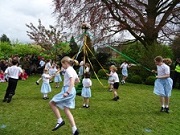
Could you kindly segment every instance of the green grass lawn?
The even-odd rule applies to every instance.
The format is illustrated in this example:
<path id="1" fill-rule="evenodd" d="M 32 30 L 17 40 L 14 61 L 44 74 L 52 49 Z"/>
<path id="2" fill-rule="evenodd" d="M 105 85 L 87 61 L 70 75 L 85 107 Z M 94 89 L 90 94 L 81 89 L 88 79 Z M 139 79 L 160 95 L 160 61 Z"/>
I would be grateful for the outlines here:
<path id="1" fill-rule="evenodd" d="M 121 85 L 119 89 L 119 92 L 121 100 L 117 102 L 111 101 L 112 97 L 112 93 L 103 88 L 97 81 L 98 80 L 93 80 L 93 84 L 92 91 L 93 97 L 90 99 L 91 103 L 91 107 L 87 109 L 82 108 L 82 98 L 79 96 L 76 97 L 76 109 L 71 111 L 74 115 L 76 122 L 78 128 L 79 128 L 81 135 L 125 135 L 123 134 L 132 135 L 180 135 L 180 91 L 176 90 L 173 90 L 170 108 L 171 109 L 170 114 L 162 113 L 159 112 L 160 107 L 159 102 L 159 98 L 153 94 L 153 86 L 131 84 Z M 62 115 L 66 122 L 66 125 L 54 132 L 50 131 L 56 125 L 56 120 L 48 104 L 48 100 L 44 101 L 40 92 L 40 86 L 35 85 L 35 82 L 38 76 L 35 77 L 31 77 L 26 81 L 19 81 L 16 93 L 11 103 L 6 103 L 0 102 L 0 135 L 71 135 L 71 128 L 67 119 L 62 111 Z M 2 100 L 3 98 L 7 83 L 0 83 L 0 94 Z M 56 89 L 52 84 L 52 91 L 49 95 L 50 99 L 54 95 L 60 91 L 60 89 Z M 102 80 L 105 85 L 107 82 L 106 80 Z"/>

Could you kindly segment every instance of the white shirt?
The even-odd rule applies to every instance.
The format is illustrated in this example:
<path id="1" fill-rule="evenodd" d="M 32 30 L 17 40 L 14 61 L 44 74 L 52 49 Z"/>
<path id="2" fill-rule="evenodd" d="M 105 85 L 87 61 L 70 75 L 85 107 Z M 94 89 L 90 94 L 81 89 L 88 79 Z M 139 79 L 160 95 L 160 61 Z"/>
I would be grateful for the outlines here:
<path id="1" fill-rule="evenodd" d="M 158 76 L 163 76 L 169 74 L 170 74 L 170 67 L 164 63 L 160 66 L 157 65 L 157 72 Z"/>
<path id="2" fill-rule="evenodd" d="M 74 80 L 78 79 L 78 76 L 76 72 L 73 68 L 73 66 L 72 68 L 71 66 L 67 68 L 65 73 L 64 76 L 64 86 L 70 86 L 70 78 L 73 78 Z"/>
<path id="3" fill-rule="evenodd" d="M 90 68 L 88 67 L 85 68 L 85 73 L 90 71 Z"/>
<path id="4" fill-rule="evenodd" d="M 51 75 L 55 75 L 55 74 L 57 71 L 57 69 L 55 68 L 50 68 L 49 71 L 50 76 Z"/>
<path id="5" fill-rule="evenodd" d="M 50 76 L 49 74 L 45 74 L 45 72 L 42 76 L 43 83 L 49 83 L 49 82 L 50 78 L 49 80 Z"/>
<path id="6" fill-rule="evenodd" d="M 45 63 L 42 59 L 39 64 L 42 68 L 45 64 Z"/>
<path id="7" fill-rule="evenodd" d="M 47 64 L 46 62 L 45 69 L 48 70 L 51 68 L 51 63 L 49 61 Z"/>
<path id="8" fill-rule="evenodd" d="M 23 70 L 19 67 L 15 65 L 14 65 L 10 67 L 9 67 L 5 70 L 5 74 L 8 74 L 8 77 L 11 78 L 15 79 L 19 79 L 19 75 L 24 72 L 22 71 Z"/>
<path id="9" fill-rule="evenodd" d="M 117 73 L 115 72 L 112 74 L 113 82 L 119 82 L 119 78 Z"/>
<path id="10" fill-rule="evenodd" d="M 84 65 L 84 61 L 81 61 L 79 65 L 82 66 Z"/>
<path id="11" fill-rule="evenodd" d="M 129 68 L 128 67 L 128 64 L 126 63 L 122 63 L 120 67 L 120 68 L 125 69 Z"/>
<path id="12" fill-rule="evenodd" d="M 82 82 L 83 86 L 84 87 L 88 87 L 92 86 L 92 81 L 88 78 L 84 78 Z"/>

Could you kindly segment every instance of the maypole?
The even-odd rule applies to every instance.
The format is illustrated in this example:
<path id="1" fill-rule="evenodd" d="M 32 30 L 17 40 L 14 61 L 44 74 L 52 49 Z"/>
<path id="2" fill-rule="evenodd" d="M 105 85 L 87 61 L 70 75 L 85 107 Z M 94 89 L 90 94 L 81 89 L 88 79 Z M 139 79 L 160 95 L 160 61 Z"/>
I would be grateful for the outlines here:
<path id="1" fill-rule="evenodd" d="M 83 62 L 85 65 L 86 61 L 86 57 L 87 47 L 86 49 L 87 43 L 87 35 L 88 37 L 87 32 L 90 28 L 90 25 L 86 23 L 82 23 L 82 27 L 81 27 L 84 33 L 83 40 Z M 82 78 L 79 79 L 81 79 L 79 84 L 77 85 L 76 90 L 77 95 L 81 95 L 81 92 L 83 87 L 82 82 Z M 84 66 L 83 73 L 85 71 L 85 67 Z"/>

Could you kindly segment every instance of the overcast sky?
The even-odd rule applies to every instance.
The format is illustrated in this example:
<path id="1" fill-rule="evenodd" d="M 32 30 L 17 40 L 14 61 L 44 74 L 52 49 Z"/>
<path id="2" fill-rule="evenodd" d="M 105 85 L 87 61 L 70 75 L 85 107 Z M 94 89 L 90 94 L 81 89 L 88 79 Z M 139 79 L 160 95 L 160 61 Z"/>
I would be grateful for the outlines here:
<path id="1" fill-rule="evenodd" d="M 0 35 L 5 34 L 9 37 L 11 41 L 14 41 L 18 39 L 21 42 L 26 42 L 24 43 L 31 42 L 32 42 L 27 35 L 26 32 L 28 29 L 25 25 L 25 24 L 29 24 L 31 22 L 35 25 L 37 26 L 38 22 L 38 19 L 41 19 L 43 25 L 47 26 L 48 27 L 51 23 L 51 25 L 55 25 L 55 18 L 52 14 L 53 10 L 52 4 L 52 0 L 0 0 Z"/>

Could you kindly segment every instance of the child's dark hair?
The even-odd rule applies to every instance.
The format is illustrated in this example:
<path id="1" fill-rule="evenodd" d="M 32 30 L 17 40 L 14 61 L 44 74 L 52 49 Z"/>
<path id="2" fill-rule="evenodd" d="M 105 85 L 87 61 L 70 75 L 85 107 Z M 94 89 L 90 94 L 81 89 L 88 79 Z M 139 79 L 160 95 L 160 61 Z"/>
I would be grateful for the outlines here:
<path id="1" fill-rule="evenodd" d="M 154 60 L 158 62 L 163 62 L 163 60 L 162 56 L 157 56 L 157 58 L 156 56 Z"/>
<path id="2" fill-rule="evenodd" d="M 90 78 L 90 72 L 86 72 L 85 74 L 84 72 L 84 78 Z"/>
<path id="3" fill-rule="evenodd" d="M 17 59 L 13 59 L 12 62 L 13 65 L 17 65 L 18 64 L 18 60 Z"/>

